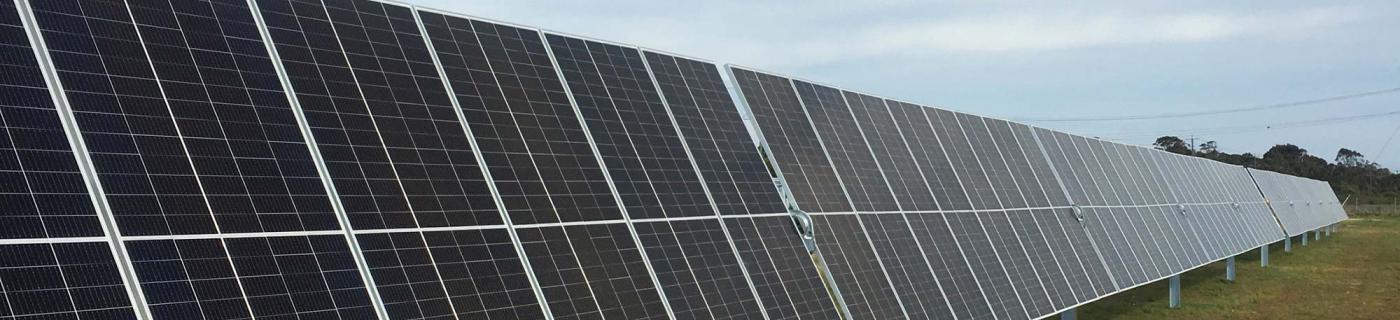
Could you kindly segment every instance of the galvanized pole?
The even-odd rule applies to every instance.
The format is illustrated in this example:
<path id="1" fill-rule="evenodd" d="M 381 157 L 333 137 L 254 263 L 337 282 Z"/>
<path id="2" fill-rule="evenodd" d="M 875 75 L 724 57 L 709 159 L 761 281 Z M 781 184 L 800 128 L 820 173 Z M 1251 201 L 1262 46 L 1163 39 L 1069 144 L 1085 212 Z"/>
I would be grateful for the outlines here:
<path id="1" fill-rule="evenodd" d="M 1236 278 L 1236 256 L 1232 256 L 1226 259 L 1226 271 L 1225 280 L 1229 282 L 1234 282 Z"/>
<path id="2" fill-rule="evenodd" d="M 1181 291 L 1180 284 L 1180 274 L 1169 277 L 1169 308 L 1175 309 L 1180 307 L 1181 302 L 1180 291 Z"/>
<path id="3" fill-rule="evenodd" d="M 1260 247 L 1260 258 L 1261 256 L 1260 263 L 1261 267 L 1267 267 L 1269 263 L 1269 249 L 1270 244 L 1265 244 Z"/>

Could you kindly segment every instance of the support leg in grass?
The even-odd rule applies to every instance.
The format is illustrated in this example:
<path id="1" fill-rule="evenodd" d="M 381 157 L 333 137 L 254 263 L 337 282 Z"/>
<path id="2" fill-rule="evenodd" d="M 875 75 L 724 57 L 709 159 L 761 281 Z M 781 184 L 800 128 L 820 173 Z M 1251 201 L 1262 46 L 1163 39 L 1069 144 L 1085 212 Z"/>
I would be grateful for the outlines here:
<path id="1" fill-rule="evenodd" d="M 1266 244 L 1260 247 L 1260 267 L 1267 267 L 1269 262 L 1269 248 L 1270 244 Z"/>
<path id="2" fill-rule="evenodd" d="M 1225 280 L 1229 282 L 1234 282 L 1236 279 L 1236 256 L 1232 256 L 1226 259 L 1226 269 Z"/>
<path id="3" fill-rule="evenodd" d="M 1174 309 L 1179 308 L 1181 304 L 1181 299 L 1180 295 L 1181 287 L 1180 289 L 1181 283 L 1180 274 L 1173 276 L 1169 278 L 1169 308 Z"/>

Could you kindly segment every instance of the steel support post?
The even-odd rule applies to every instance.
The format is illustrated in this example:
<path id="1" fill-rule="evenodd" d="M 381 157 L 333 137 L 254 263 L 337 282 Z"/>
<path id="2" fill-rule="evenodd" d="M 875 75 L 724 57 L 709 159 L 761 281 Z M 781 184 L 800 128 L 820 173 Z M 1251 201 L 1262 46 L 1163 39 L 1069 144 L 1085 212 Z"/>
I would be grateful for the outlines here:
<path id="1" fill-rule="evenodd" d="M 1236 279 L 1236 256 L 1232 256 L 1226 259 L 1226 269 L 1225 280 L 1233 283 Z"/>
<path id="2" fill-rule="evenodd" d="M 1180 274 L 1173 276 L 1169 278 L 1169 308 L 1175 309 L 1180 307 L 1181 303 L 1181 299 L 1180 294 L 1181 289 L 1180 287 L 1181 283 Z"/>

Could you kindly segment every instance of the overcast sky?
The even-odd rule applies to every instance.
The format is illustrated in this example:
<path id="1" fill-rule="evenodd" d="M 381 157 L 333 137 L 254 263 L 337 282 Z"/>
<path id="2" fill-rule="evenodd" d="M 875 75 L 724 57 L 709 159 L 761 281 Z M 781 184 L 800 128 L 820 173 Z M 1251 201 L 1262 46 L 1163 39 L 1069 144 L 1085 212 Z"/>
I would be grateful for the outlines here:
<path id="1" fill-rule="evenodd" d="M 1142 1 L 1076 1 L 1074 6 L 1046 2 L 980 1 L 866 1 L 861 3 L 826 1 L 780 2 L 754 1 L 507 1 L 406 0 L 419 5 L 615 41 L 758 68 L 892 98 L 1005 119 L 1122 116 L 1231 109 L 1313 99 L 1400 87 L 1400 1 L 1208 1 L 1186 0 Z M 1275 143 L 1293 142 L 1330 162 L 1339 147 L 1352 148 L 1389 167 L 1400 168 L 1400 140 L 1381 153 L 1384 143 L 1400 125 L 1400 115 L 1364 117 L 1356 120 L 1303 125 L 1296 122 L 1400 111 L 1400 92 L 1269 111 L 1171 119 L 1081 123 L 1025 121 L 1031 124 L 1133 144 L 1150 144 L 1155 137 L 1167 134 L 1217 141 L 1223 151 L 1262 153 Z"/>

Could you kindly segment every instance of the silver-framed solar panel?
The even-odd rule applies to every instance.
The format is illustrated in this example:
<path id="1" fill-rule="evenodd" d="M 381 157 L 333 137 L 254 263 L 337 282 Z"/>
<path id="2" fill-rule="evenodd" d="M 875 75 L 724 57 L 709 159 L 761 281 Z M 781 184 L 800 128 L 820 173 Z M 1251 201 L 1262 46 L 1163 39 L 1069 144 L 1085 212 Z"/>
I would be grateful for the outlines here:
<path id="1" fill-rule="evenodd" d="M 955 112 L 928 107 L 924 112 L 959 181 L 963 186 L 963 197 L 967 198 L 968 207 L 944 207 L 944 215 L 979 283 L 991 304 L 991 311 L 999 318 L 1012 318 L 1029 315 L 1009 269 L 1029 269 L 1027 264 L 1013 264 L 1012 255 L 999 247 L 1000 232 L 997 238 L 992 238 L 997 226 L 1007 226 L 994 220 L 997 216 L 1005 219 L 1004 213 L 996 211 L 1001 206 L 983 167 L 979 162 L 963 123 L 967 122 L 970 127 L 972 119 L 963 119 Z M 1006 234 L 1015 237 L 1010 228 L 1002 228 Z M 1014 261 L 1027 262 L 1023 259 Z"/>
<path id="2" fill-rule="evenodd" d="M 245 3 L 181 1 L 131 4 L 105 1 L 34 2 L 33 13 L 48 46 L 46 50 L 88 149 L 116 226 L 114 235 L 131 261 L 132 270 L 151 318 L 224 318 L 246 316 L 376 316 L 373 303 L 304 139 L 258 38 L 259 31 Z M 194 294 L 211 288 L 220 294 Z M 323 258 L 326 264 L 307 264 Z M 162 242 L 167 250 L 151 246 Z M 303 238 L 303 242 L 283 240 Z"/>
<path id="3" fill-rule="evenodd" d="M 839 166 L 833 163 L 821 137 L 805 101 L 816 97 L 803 98 L 794 81 L 778 76 L 730 66 L 729 70 L 757 124 L 773 160 L 786 181 L 798 206 L 813 213 L 814 237 L 825 259 L 850 314 L 856 317 L 905 317 L 907 312 L 898 295 L 861 217 L 849 213 L 861 206 L 854 206 L 845 186 L 864 187 L 843 183 L 845 176 L 838 174 Z M 842 110 L 849 117 L 843 101 L 836 109 L 834 99 L 843 99 L 833 88 L 825 96 L 832 110 Z M 867 150 L 864 158 L 873 166 Z M 874 204 L 867 201 L 865 205 L 868 210 Z M 885 188 L 884 196 L 893 199 Z M 828 215 L 820 213 L 845 213 Z"/>
<path id="4" fill-rule="evenodd" d="M 940 212 L 925 212 L 906 214 L 914 234 L 919 239 L 942 286 L 952 312 L 958 318 L 991 316 L 990 306 L 985 293 L 965 254 L 963 246 L 954 236 L 953 221 Z M 929 185 L 936 204 L 935 210 L 948 208 L 955 202 L 966 205 L 968 201 L 957 175 L 949 164 L 949 159 L 931 125 L 922 106 L 887 100 L 896 124 L 914 157 L 924 160 L 915 162 L 926 184 Z"/>
<path id="5" fill-rule="evenodd" d="M 644 245 L 627 219 L 580 119 L 576 113 L 540 31 L 420 9 L 418 13 L 450 87 L 475 139 L 525 253 L 540 290 L 554 318 L 569 318 L 599 316 L 638 318 L 664 318 L 670 309 L 659 288 Z"/>
<path id="6" fill-rule="evenodd" d="M 765 318 L 764 311 L 729 239 L 729 233 L 711 202 L 675 125 L 638 49 L 546 32 L 545 38 L 573 99 L 624 203 L 628 214 L 670 303 L 673 315 L 683 318 Z"/>
<path id="7" fill-rule="evenodd" d="M 767 168 L 752 139 L 716 65 L 688 58 L 643 50 L 647 65 L 686 144 L 697 169 L 703 179 L 753 285 L 770 319 L 830 318 L 839 316 L 817 267 L 788 215 Z"/>
<path id="8" fill-rule="evenodd" d="M 38 59 L 15 0 L 0 1 L 0 31 L 6 36 L 0 39 L 0 67 L 4 68 L 5 77 L 0 77 L 0 130 L 0 176 L 0 213 L 0 239 L 75 237 L 99 237 L 105 234 L 68 137 Z"/>
<path id="9" fill-rule="evenodd" d="M 0 244 L 0 254 L 7 258 L 0 260 L 0 283 L 6 284 L 0 290 L 0 303 L 7 307 L 0 309 L 0 319 L 138 319 L 128 295 L 128 287 L 118 269 L 117 263 L 108 244 L 104 242 L 55 242 L 48 243 Z"/>
<path id="10" fill-rule="evenodd" d="M 869 116 L 867 102 L 878 108 L 884 109 L 882 100 L 798 80 L 791 80 L 801 103 L 830 159 L 845 190 L 855 205 L 856 217 L 894 291 L 902 296 L 897 299 L 906 315 L 915 318 L 940 316 L 950 314 L 937 279 L 931 273 L 931 269 L 918 240 L 913 236 L 910 225 L 907 221 L 896 198 L 883 170 L 885 165 L 878 160 L 871 145 L 880 143 L 878 134 L 863 131 L 876 125 Z M 842 251 L 852 250 L 851 243 L 845 243 Z"/>

